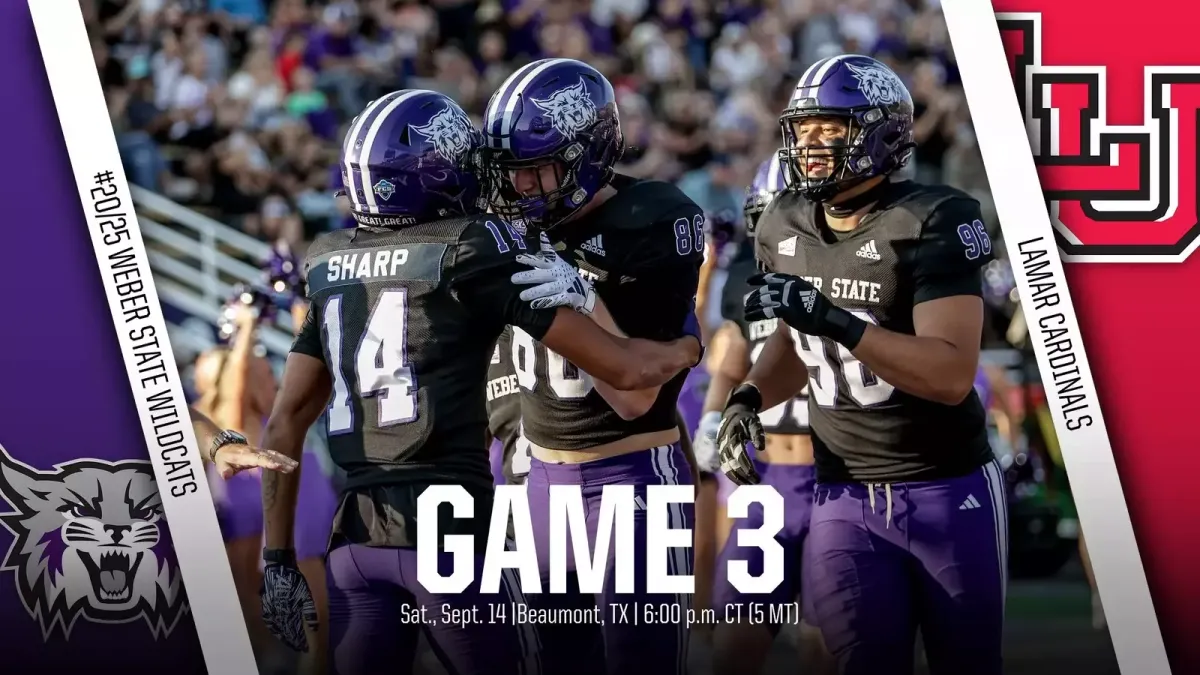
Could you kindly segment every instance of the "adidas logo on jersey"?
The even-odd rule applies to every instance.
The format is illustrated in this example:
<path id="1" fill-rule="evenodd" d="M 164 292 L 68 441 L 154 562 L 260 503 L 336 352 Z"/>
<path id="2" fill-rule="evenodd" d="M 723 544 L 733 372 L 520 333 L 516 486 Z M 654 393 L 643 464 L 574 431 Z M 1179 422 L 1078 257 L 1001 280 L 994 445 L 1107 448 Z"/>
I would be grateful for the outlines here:
<path id="1" fill-rule="evenodd" d="M 960 505 L 959 510 L 969 510 L 973 509 L 980 508 L 981 504 L 979 503 L 973 495 L 968 495 L 964 502 Z"/>
<path id="2" fill-rule="evenodd" d="M 583 243 L 580 247 L 584 250 L 603 257 L 605 253 L 602 243 L 602 235 L 596 235 L 596 236 Z"/>
<path id="3" fill-rule="evenodd" d="M 863 258 L 874 261 L 879 261 L 881 257 L 877 250 L 875 240 L 872 240 L 863 245 L 856 253 L 857 256 Z"/>
<path id="4" fill-rule="evenodd" d="M 795 256 L 797 240 L 797 236 L 793 236 L 780 242 L 777 248 L 777 252 L 782 255 Z"/>

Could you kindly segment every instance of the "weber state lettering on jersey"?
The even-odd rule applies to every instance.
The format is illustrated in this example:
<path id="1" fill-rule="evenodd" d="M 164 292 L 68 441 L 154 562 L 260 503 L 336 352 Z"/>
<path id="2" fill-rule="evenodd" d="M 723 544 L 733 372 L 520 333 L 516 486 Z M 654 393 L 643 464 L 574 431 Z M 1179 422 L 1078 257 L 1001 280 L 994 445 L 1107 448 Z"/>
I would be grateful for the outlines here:
<path id="1" fill-rule="evenodd" d="M 748 245 L 742 247 L 729 265 L 727 279 L 722 289 L 721 308 L 723 318 L 736 324 L 743 338 L 747 341 L 751 363 L 755 362 L 761 353 L 768 337 L 777 329 L 778 320 L 772 319 L 750 322 L 746 321 L 744 314 L 744 297 L 752 289 L 746 280 L 758 272 L 753 248 Z M 807 385 L 796 398 L 760 412 L 759 418 L 765 433 L 777 435 L 788 435 L 807 434 L 809 430 L 809 415 L 807 397 Z"/>
<path id="2" fill-rule="evenodd" d="M 487 408 L 489 431 L 503 444 L 503 471 L 507 484 L 521 484 L 530 470 L 530 443 L 523 437 L 521 429 L 521 406 L 520 389 L 516 371 L 513 365 L 512 332 L 507 327 L 496 344 L 488 370 L 487 395 Z"/>
<path id="3" fill-rule="evenodd" d="M 672 184 L 655 181 L 641 181 L 618 175 L 611 184 L 618 192 L 579 221 L 567 221 L 550 231 L 559 255 L 577 266 L 592 283 L 619 327 L 630 337 L 670 341 L 686 335 L 689 323 L 694 324 L 695 296 L 704 249 L 704 219 L 700 209 Z M 657 400 L 646 415 L 631 421 L 622 420 L 595 390 L 591 377 L 535 341 L 528 333 L 517 327 L 513 328 L 514 363 L 522 390 L 522 414 L 525 437 L 539 446 L 562 450 L 588 449 L 633 435 L 676 428 L 676 403 L 688 371 L 683 371 L 661 387 Z"/>
<path id="4" fill-rule="evenodd" d="M 761 218 L 755 253 L 766 269 L 807 278 L 837 305 L 870 322 L 897 333 L 914 334 L 913 306 L 944 297 L 981 294 L 980 268 L 994 256 L 978 203 L 963 192 L 941 186 L 925 186 L 906 181 L 887 185 L 878 204 L 851 233 L 833 233 L 824 223 L 824 213 L 795 193 L 783 193 Z M 792 337 L 809 372 L 810 420 L 818 473 L 823 481 L 848 480 L 871 482 L 931 479 L 964 475 L 993 458 L 986 432 L 984 411 L 974 390 L 960 405 L 948 406 L 908 395 L 876 376 L 842 345 L 792 332 Z"/>
<path id="5" fill-rule="evenodd" d="M 331 458 L 346 471 L 348 489 L 404 482 L 448 482 L 491 490 L 492 482 L 484 441 L 487 424 L 484 383 L 495 344 L 505 325 L 511 322 L 540 337 L 550 328 L 556 310 L 534 310 L 518 298 L 521 289 L 510 282 L 511 274 L 527 268 L 514 260 L 530 244 L 501 222 L 481 217 L 455 219 L 391 230 L 360 227 L 325 234 L 312 245 L 305 266 L 312 308 L 292 350 L 324 360 L 333 378 L 333 396 L 327 415 Z"/>

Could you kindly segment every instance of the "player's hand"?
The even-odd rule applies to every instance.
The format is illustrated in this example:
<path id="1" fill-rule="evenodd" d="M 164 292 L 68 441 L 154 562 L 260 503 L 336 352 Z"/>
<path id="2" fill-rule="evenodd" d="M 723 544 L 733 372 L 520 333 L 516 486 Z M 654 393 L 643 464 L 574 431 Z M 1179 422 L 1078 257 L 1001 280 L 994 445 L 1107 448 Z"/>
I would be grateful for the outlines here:
<path id="1" fill-rule="evenodd" d="M 290 473 L 296 469 L 299 463 L 295 460 L 275 451 L 242 444 L 232 443 L 218 447 L 212 461 L 223 479 L 228 479 L 242 471 L 255 468 L 261 468 L 284 473 Z"/>
<path id="2" fill-rule="evenodd" d="M 318 629 L 318 619 L 315 602 L 305 578 L 295 564 L 267 563 L 264 568 L 260 597 L 262 604 L 262 619 L 272 635 L 294 651 L 308 652 L 308 643 L 306 630 L 314 632 Z"/>
<path id="3" fill-rule="evenodd" d="M 709 473 L 715 473 L 721 469 L 721 465 L 717 443 L 717 438 L 722 420 L 722 412 L 712 411 L 705 414 L 702 418 L 693 440 L 693 452 L 700 470 Z"/>
<path id="4" fill-rule="evenodd" d="M 725 408 L 717 435 L 720 469 L 735 485 L 756 485 L 761 480 L 746 445 L 752 445 L 756 453 L 765 449 L 765 433 L 758 418 L 758 412 L 761 405 L 761 396 L 755 387 L 743 384 L 733 391 Z"/>
<path id="5" fill-rule="evenodd" d="M 776 273 L 756 274 L 747 280 L 754 287 L 744 298 L 745 317 L 748 322 L 766 319 L 779 319 L 796 330 L 807 335 L 827 337 L 853 350 L 861 339 L 866 327 L 866 322 L 836 306 L 809 282 L 801 277 Z"/>
<path id="6" fill-rule="evenodd" d="M 520 285 L 533 285 L 533 287 L 525 290 L 518 296 L 524 301 L 529 302 L 534 309 L 543 309 L 562 306 L 571 308 L 583 314 L 590 314 L 595 307 L 596 295 L 592 285 L 582 278 L 573 266 L 543 244 L 542 250 L 535 254 L 521 254 L 516 257 L 516 261 L 533 269 L 516 273 L 511 278 L 512 283 Z"/>

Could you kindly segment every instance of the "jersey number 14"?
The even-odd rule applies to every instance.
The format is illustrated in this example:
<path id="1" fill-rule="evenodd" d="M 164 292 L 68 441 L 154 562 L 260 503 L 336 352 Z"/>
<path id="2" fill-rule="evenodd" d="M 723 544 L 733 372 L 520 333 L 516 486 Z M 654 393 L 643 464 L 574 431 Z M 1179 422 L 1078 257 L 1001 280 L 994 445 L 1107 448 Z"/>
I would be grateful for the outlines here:
<path id="1" fill-rule="evenodd" d="M 407 329 L 407 290 L 383 291 L 376 302 L 354 355 L 354 367 L 359 397 L 375 397 L 378 406 L 377 425 L 381 427 L 413 422 L 417 417 L 414 371 L 405 361 Z M 340 295 L 329 298 L 324 307 L 323 320 L 328 349 L 329 366 L 333 376 L 333 394 L 328 413 L 328 430 L 330 434 L 346 433 L 355 429 L 352 399 L 342 361 L 343 340 L 342 299 Z"/>

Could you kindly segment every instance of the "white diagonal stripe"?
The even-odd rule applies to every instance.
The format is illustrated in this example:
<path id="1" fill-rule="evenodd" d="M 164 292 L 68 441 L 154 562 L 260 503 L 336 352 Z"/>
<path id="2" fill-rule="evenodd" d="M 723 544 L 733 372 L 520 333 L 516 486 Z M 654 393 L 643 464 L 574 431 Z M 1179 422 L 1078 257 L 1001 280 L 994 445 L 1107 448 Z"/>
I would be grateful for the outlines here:
<path id="1" fill-rule="evenodd" d="M 1074 340 L 1077 373 L 1073 393 L 1095 403 L 1097 394 L 1043 195 L 1014 87 L 995 85 L 1012 81 L 992 5 L 986 0 L 956 0 L 942 5 L 981 152 L 1010 259 L 1020 261 L 1022 250 L 1034 249 L 1043 254 L 1038 261 L 1054 283 L 1059 301 L 1055 306 L 1035 303 L 1027 269 L 1015 263 L 1013 269 L 1028 325 L 1034 326 L 1053 313 L 1054 326 Z M 1120 671 L 1126 675 L 1169 675 L 1171 670 L 1100 405 L 1090 406 L 1090 425 L 1068 427 L 1064 400 L 1048 387 L 1047 398 L 1082 528 L 1086 534 L 1094 575 L 1105 606 L 1122 608 L 1106 617 Z M 1033 345 L 1040 372 L 1053 373 L 1047 343 L 1036 339 Z"/>
<path id="2" fill-rule="evenodd" d="M 191 613 L 208 672 L 232 675 L 254 675 L 258 673 L 207 481 L 202 478 L 193 482 L 190 489 L 170 490 L 165 487 L 185 484 L 171 479 L 181 473 L 177 464 L 184 462 L 193 476 L 206 476 L 172 350 L 165 348 L 160 355 L 166 379 L 146 386 L 138 369 L 131 329 L 140 334 L 148 328 L 165 341 L 168 332 L 159 302 L 150 302 L 144 306 L 149 316 L 129 325 L 108 256 L 125 249 L 134 256 L 134 267 L 123 269 L 124 275 L 135 271 L 149 298 L 157 295 L 142 234 L 136 226 L 125 230 L 130 236 L 114 248 L 105 242 L 106 233 L 91 219 L 85 223 L 102 273 L 101 278 L 115 326 L 122 356 L 156 479 L 174 550 L 187 593 Z M 96 174 L 111 171 L 115 198 L 125 205 L 132 219 L 132 200 L 78 0 L 30 0 L 29 7 L 80 198 L 87 213 L 95 217 L 92 208 Z M 165 410 L 152 410 L 148 396 L 165 395 L 170 399 L 184 439 L 183 452 L 171 458 L 175 468 L 169 468 L 159 444 L 156 425 L 164 421 Z M 101 442 L 136 443 L 136 439 L 105 439 Z M 121 395 L 118 384 L 114 383 L 114 395 Z"/>

